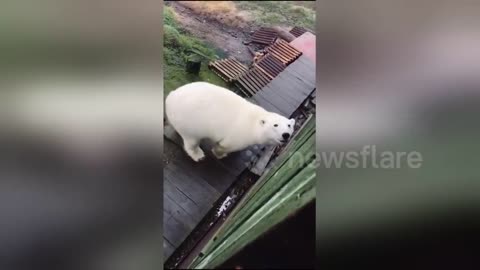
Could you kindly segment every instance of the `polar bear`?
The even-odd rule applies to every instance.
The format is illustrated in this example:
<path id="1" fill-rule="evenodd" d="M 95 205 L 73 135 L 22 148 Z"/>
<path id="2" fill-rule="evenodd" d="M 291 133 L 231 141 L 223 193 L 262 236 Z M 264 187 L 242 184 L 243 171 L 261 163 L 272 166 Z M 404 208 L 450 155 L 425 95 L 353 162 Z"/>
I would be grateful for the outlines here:
<path id="1" fill-rule="evenodd" d="M 206 157 L 199 145 L 201 139 L 210 139 L 214 144 L 212 151 L 216 158 L 220 159 L 225 157 L 230 153 L 242 150 L 249 146 L 257 144 L 270 145 L 278 145 L 284 143 L 292 136 L 295 119 L 289 119 L 276 113 L 268 111 L 248 101 L 230 90 L 205 82 L 193 82 L 180 87 L 173 91 L 166 97 L 165 110 L 167 121 L 178 133 L 182 137 L 185 151 L 196 163 Z"/>

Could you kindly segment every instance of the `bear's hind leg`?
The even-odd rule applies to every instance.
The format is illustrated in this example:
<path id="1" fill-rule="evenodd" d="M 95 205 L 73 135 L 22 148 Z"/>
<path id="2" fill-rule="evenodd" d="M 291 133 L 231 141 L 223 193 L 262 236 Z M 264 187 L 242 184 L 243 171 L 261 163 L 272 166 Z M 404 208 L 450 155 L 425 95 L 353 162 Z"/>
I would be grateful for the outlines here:
<path id="1" fill-rule="evenodd" d="M 184 144 L 184 148 L 187 153 L 193 160 L 197 162 L 202 160 L 206 157 L 203 151 L 199 146 L 200 141 L 195 139 L 187 138 L 183 137 Z"/>

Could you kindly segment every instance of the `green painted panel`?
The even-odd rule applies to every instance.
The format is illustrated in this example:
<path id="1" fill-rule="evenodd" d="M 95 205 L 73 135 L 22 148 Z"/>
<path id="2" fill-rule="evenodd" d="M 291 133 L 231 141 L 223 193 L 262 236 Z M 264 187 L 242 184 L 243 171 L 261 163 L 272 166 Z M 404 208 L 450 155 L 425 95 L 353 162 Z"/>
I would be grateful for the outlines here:
<path id="1" fill-rule="evenodd" d="M 214 250 L 209 254 L 199 264 L 197 268 L 206 268 L 211 269 L 220 264 L 251 242 L 294 212 L 313 199 L 315 195 L 314 191 L 315 181 L 315 170 L 312 165 L 306 169 L 290 181 L 266 203 L 262 207 L 256 211 L 236 230 L 227 238 Z"/>

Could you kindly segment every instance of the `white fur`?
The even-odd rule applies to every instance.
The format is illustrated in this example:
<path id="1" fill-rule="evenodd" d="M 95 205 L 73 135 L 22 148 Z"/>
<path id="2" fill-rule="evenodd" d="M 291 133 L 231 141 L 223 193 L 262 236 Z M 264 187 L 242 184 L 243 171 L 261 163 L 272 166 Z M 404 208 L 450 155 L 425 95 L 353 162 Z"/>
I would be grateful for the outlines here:
<path id="1" fill-rule="evenodd" d="M 244 99 L 230 90 L 205 82 L 195 82 L 180 87 L 169 94 L 166 99 L 165 110 L 168 121 L 173 128 L 179 133 L 183 140 L 185 150 L 193 160 L 198 161 L 204 158 L 204 153 L 199 147 L 200 140 L 208 139 L 214 142 L 213 154 L 218 158 L 223 158 L 229 153 L 242 150 L 251 145 L 260 144 L 280 144 L 285 141 L 281 135 L 285 133 L 292 134 L 295 121 L 264 109 Z"/>

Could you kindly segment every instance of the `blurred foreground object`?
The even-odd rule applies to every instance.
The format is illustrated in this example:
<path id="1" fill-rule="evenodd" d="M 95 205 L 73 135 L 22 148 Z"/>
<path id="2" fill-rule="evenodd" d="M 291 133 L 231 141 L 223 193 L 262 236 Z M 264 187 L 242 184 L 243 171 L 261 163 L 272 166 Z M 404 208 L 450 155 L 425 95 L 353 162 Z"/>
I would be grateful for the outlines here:
<path id="1" fill-rule="evenodd" d="M 158 269 L 161 265 L 161 215 L 158 210 L 161 204 L 162 182 L 161 158 L 162 146 L 162 106 L 163 102 L 161 64 L 162 38 L 160 33 L 162 4 L 156 1 L 100 1 L 52 1 L 39 2 L 33 1 L 6 1 L 0 10 L 0 131 L 0 219 L 0 269 Z"/>
<path id="2" fill-rule="evenodd" d="M 477 118 L 480 113 L 480 8 L 461 1 L 423 1 L 403 3 L 387 1 L 362 5 L 334 6 L 339 9 L 324 9 L 326 17 L 319 38 L 318 64 L 322 87 L 318 89 L 317 124 L 317 151 L 321 160 L 318 170 L 317 199 L 317 242 L 324 259 L 338 257 L 338 262 L 369 262 L 368 266 L 389 268 L 393 265 L 403 268 L 464 267 L 475 255 L 465 247 L 478 239 L 471 231 L 480 219 L 480 174 L 478 162 L 480 126 Z M 328 167 L 326 161 L 329 155 L 361 157 L 365 146 L 373 146 L 377 149 L 377 163 L 383 155 L 416 152 L 421 154 L 422 162 L 419 168 L 410 167 L 406 162 L 387 168 L 379 168 L 368 158 L 366 164 L 350 162 L 346 159 Z M 389 263 L 382 264 L 377 260 L 387 253 L 391 255 Z M 468 233 L 457 239 L 463 228 Z"/>

